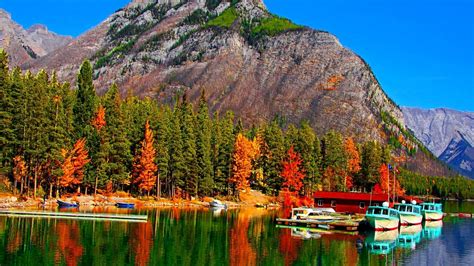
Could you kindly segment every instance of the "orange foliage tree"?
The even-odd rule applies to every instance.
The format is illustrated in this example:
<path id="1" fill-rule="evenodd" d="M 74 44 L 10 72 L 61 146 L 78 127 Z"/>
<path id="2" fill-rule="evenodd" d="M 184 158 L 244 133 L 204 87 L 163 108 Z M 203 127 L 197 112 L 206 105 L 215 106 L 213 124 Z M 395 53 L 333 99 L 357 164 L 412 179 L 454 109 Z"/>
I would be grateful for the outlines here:
<path id="1" fill-rule="evenodd" d="M 99 131 L 104 127 L 106 126 L 106 121 L 105 117 L 106 109 L 101 105 L 100 105 L 96 114 L 92 122 L 92 124 L 97 131 Z"/>
<path id="2" fill-rule="evenodd" d="M 137 154 L 135 158 L 133 167 L 134 183 L 137 184 L 140 190 L 149 192 L 155 186 L 156 182 L 156 173 L 158 168 L 155 162 L 156 151 L 153 145 L 154 140 L 152 131 L 150 128 L 149 122 L 147 119 L 145 126 L 145 134 L 144 139 L 141 144 L 141 149 Z"/>
<path id="3" fill-rule="evenodd" d="M 15 190 L 17 188 L 17 184 L 18 182 L 22 182 L 25 177 L 26 177 L 27 173 L 26 165 L 25 162 L 21 156 L 15 156 L 13 159 L 14 166 L 13 168 L 14 186 Z"/>
<path id="4" fill-rule="evenodd" d="M 88 152 L 85 146 L 86 138 L 81 138 L 74 144 L 73 149 L 69 151 L 65 149 L 61 151 L 64 160 L 61 166 L 63 173 L 60 177 L 58 181 L 60 187 L 67 188 L 81 183 L 84 175 L 84 167 L 90 160 L 88 157 Z"/>
<path id="5" fill-rule="evenodd" d="M 245 189 L 249 187 L 249 178 L 252 172 L 252 161 L 258 156 L 259 152 L 259 146 L 257 140 L 251 141 L 244 136 L 240 133 L 239 133 L 236 139 L 234 146 L 233 163 L 232 167 L 233 173 L 229 180 L 230 183 L 235 185 L 236 190 L 241 190 Z"/>
<path id="6" fill-rule="evenodd" d="M 292 145 L 287 153 L 287 157 L 282 163 L 282 170 L 280 175 L 283 177 L 283 189 L 289 191 L 300 191 L 303 186 L 303 179 L 305 175 L 301 165 L 302 164 L 302 160 L 299 154 L 294 151 L 294 147 Z"/>
<path id="7" fill-rule="evenodd" d="M 347 190 L 351 189 L 353 185 L 353 180 L 355 175 L 358 174 L 361 169 L 360 162 L 361 164 L 360 156 L 356 146 L 352 138 L 347 138 L 344 143 L 345 151 L 348 157 L 347 168 L 347 172 L 345 176 L 345 181 L 344 183 Z"/>
<path id="8" fill-rule="evenodd" d="M 395 190 L 395 193 L 399 195 L 403 195 L 405 191 L 402 189 L 398 180 L 394 180 L 394 178 L 390 178 L 390 173 L 387 165 L 386 164 L 382 164 L 379 169 L 380 179 L 379 183 L 380 185 L 381 190 L 385 193 L 393 193 Z"/>

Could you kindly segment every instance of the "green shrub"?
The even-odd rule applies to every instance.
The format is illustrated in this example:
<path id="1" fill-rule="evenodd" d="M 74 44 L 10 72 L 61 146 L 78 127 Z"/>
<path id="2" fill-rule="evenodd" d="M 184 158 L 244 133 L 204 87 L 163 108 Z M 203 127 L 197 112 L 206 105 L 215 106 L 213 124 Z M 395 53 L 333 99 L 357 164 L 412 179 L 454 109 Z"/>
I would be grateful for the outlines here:
<path id="1" fill-rule="evenodd" d="M 116 47 L 115 47 L 109 52 L 105 55 L 99 58 L 95 64 L 94 66 L 96 69 L 105 66 L 115 54 L 121 53 L 123 54 L 127 52 L 132 48 L 135 43 L 135 40 L 130 40 L 129 42 L 123 43 Z"/>
<path id="2" fill-rule="evenodd" d="M 230 28 L 235 21 L 238 17 L 239 16 L 238 12 L 234 7 L 230 7 L 223 12 L 217 17 L 209 21 L 206 25 L 206 27 L 213 27 Z"/>

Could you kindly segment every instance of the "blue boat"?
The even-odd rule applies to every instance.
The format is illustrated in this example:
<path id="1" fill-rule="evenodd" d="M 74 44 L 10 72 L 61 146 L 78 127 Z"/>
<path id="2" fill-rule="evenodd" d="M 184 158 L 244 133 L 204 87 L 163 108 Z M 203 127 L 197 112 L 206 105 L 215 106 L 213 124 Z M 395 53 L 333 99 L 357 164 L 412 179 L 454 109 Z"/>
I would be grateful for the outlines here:
<path id="1" fill-rule="evenodd" d="M 78 208 L 79 206 L 79 204 L 77 203 L 63 201 L 58 199 L 57 202 L 59 206 L 59 208 Z"/>
<path id="2" fill-rule="evenodd" d="M 136 206 L 135 205 L 134 203 L 127 203 L 121 202 L 117 202 L 116 205 L 116 207 L 121 208 L 125 208 L 132 209 Z"/>

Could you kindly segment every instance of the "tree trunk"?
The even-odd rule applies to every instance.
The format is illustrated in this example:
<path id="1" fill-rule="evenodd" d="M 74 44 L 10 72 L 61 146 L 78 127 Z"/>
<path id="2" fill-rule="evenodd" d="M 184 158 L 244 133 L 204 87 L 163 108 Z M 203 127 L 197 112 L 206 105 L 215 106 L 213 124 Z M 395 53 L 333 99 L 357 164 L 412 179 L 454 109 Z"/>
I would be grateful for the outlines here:
<path id="1" fill-rule="evenodd" d="M 87 196 L 88 191 L 88 187 L 86 185 L 85 190 L 85 196 Z"/>
<path id="2" fill-rule="evenodd" d="M 97 192 L 98 181 L 98 177 L 96 174 L 94 189 L 94 196 L 96 196 Z"/>
<path id="3" fill-rule="evenodd" d="M 17 189 L 17 181 L 15 178 L 14 183 L 14 187 L 13 191 L 14 195 L 16 195 Z"/>
<path id="4" fill-rule="evenodd" d="M 53 187 L 53 183 L 51 181 L 50 183 L 49 194 L 49 198 L 52 198 Z"/>
<path id="5" fill-rule="evenodd" d="M 80 194 L 81 192 L 81 188 L 82 187 L 78 186 L 77 193 Z"/>
<path id="6" fill-rule="evenodd" d="M 156 195 L 158 199 L 161 198 L 161 188 L 160 179 L 160 175 L 159 172 L 157 176 L 156 187 L 156 193 L 157 191 Z"/>
<path id="7" fill-rule="evenodd" d="M 36 198 L 36 185 L 38 182 L 38 171 L 35 171 L 35 176 L 33 188 L 33 198 L 37 199 Z"/>
<path id="8" fill-rule="evenodd" d="M 23 193 L 24 178 L 23 176 L 20 181 L 21 185 L 20 183 L 20 195 L 24 194 Z"/>

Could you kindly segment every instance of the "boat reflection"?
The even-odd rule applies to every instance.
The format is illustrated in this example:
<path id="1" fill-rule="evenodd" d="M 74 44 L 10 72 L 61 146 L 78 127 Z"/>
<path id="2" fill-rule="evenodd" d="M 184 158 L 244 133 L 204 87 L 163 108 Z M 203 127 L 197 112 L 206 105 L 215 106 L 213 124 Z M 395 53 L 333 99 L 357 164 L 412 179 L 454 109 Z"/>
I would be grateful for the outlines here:
<path id="1" fill-rule="evenodd" d="M 315 229 L 303 228 L 293 227 L 295 228 L 291 228 L 291 237 L 295 238 L 306 239 L 316 239 L 321 238 L 321 234 L 318 233 Z"/>
<path id="2" fill-rule="evenodd" d="M 438 238 L 441 236 L 443 223 L 440 219 L 439 221 L 425 221 L 423 226 L 422 237 L 430 240 Z"/>
<path id="3" fill-rule="evenodd" d="M 390 231 L 371 231 L 367 236 L 365 240 L 365 245 L 371 254 L 387 254 L 395 248 L 399 234 L 398 230 L 392 230 Z"/>
<path id="4" fill-rule="evenodd" d="M 421 241 L 421 238 L 422 226 L 420 223 L 419 225 L 405 226 L 401 226 L 400 229 L 400 233 L 397 242 L 397 246 L 402 248 L 406 248 L 415 249 L 417 244 Z"/>

